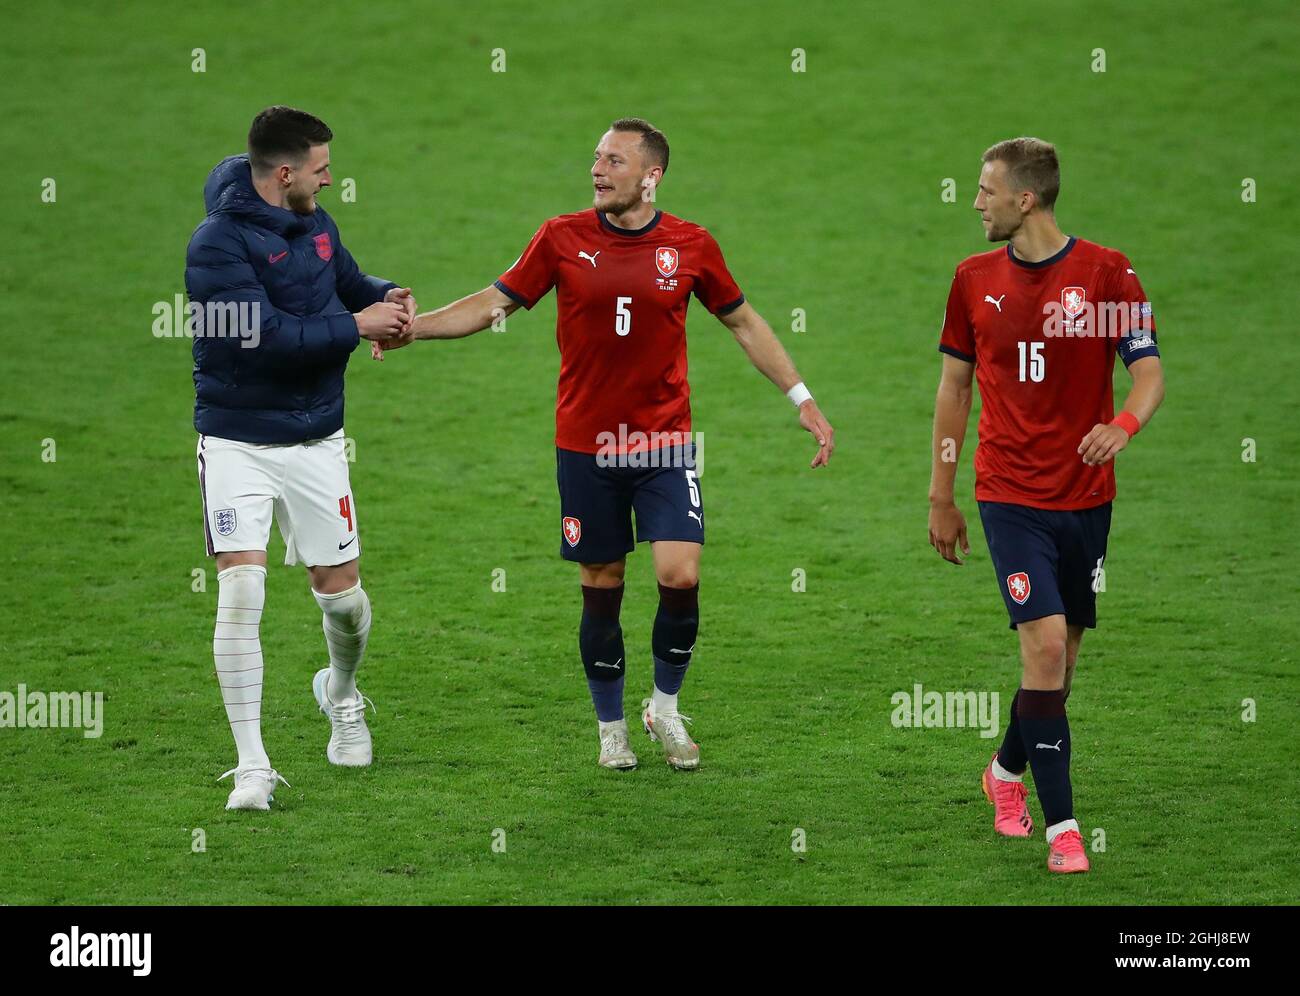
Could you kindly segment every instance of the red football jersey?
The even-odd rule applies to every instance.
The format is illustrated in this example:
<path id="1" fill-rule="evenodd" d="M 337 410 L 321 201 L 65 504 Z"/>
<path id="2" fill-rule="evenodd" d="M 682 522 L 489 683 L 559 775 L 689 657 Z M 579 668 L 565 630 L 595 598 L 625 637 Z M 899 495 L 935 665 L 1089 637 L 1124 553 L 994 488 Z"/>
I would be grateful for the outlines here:
<path id="1" fill-rule="evenodd" d="M 714 315 L 724 315 L 745 302 L 713 237 L 702 227 L 660 211 L 640 230 L 617 229 L 601 212 L 592 209 L 553 218 L 543 224 L 516 263 L 495 282 L 499 290 L 529 309 L 554 286 L 557 291 L 557 340 L 561 355 L 556 418 L 556 446 L 593 455 L 605 448 L 628 452 L 650 448 L 650 433 L 687 433 L 691 430 L 685 323 L 691 293 Z M 610 438 L 627 443 L 610 446 Z"/>
<path id="2" fill-rule="evenodd" d="M 1030 264 L 1013 256 L 1010 246 L 970 257 L 958 265 L 950 291 L 939 350 L 974 364 L 982 403 L 975 460 L 977 500 L 1062 510 L 1091 508 L 1113 500 L 1116 491 L 1113 461 L 1101 466 L 1085 466 L 1076 448 L 1096 423 L 1109 423 L 1115 416 L 1111 378 L 1117 352 L 1127 365 L 1145 356 L 1158 356 L 1151 306 L 1127 258 L 1121 252 L 1071 237 L 1065 248 L 1049 259 Z"/>

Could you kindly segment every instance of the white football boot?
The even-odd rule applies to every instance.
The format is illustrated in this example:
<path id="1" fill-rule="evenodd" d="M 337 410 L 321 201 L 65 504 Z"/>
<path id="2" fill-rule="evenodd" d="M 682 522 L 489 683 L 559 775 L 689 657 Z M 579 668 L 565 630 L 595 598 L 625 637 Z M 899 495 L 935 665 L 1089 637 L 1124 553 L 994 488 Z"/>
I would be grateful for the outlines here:
<path id="1" fill-rule="evenodd" d="M 228 798 L 225 810 L 269 810 L 277 783 L 282 783 L 289 787 L 289 783 L 274 770 L 266 767 L 252 767 L 244 769 L 232 769 L 219 777 L 218 782 L 234 774 L 234 786 Z"/>
<path id="2" fill-rule="evenodd" d="M 372 738 L 365 721 L 365 710 L 367 701 L 373 708 L 373 703 L 358 691 L 352 700 L 336 704 L 328 699 L 327 691 L 330 668 L 326 667 L 316 673 L 313 680 L 313 693 L 321 711 L 329 717 L 332 729 L 327 748 L 327 757 L 330 763 L 342 766 L 369 766 L 372 762 Z"/>
<path id="3" fill-rule="evenodd" d="M 625 718 L 610 722 L 598 722 L 601 749 L 598 764 L 603 767 L 620 770 L 628 770 L 637 767 L 638 760 L 630 745 L 628 726 Z"/>
<path id="4" fill-rule="evenodd" d="M 699 767 L 700 749 L 686 731 L 684 723 L 692 722 L 690 718 L 677 713 L 656 714 L 653 698 L 647 698 L 642 701 L 642 716 L 644 729 L 652 742 L 660 742 L 663 746 L 667 763 L 677 770 L 693 770 Z"/>

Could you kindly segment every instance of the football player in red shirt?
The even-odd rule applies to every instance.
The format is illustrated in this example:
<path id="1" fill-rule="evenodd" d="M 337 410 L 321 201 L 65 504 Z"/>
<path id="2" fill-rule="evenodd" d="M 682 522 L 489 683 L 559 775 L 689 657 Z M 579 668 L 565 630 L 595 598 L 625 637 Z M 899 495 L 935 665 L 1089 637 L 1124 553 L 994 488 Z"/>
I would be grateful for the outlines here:
<path id="1" fill-rule="evenodd" d="M 944 355 L 934 420 L 929 541 L 944 559 L 960 565 L 959 551 L 969 554 L 966 521 L 953 500 L 956 469 L 971 406 L 973 376 L 981 396 L 975 494 L 1003 598 L 1019 637 L 1023 672 L 1003 743 L 983 774 L 984 791 L 995 807 L 995 830 L 1007 836 L 1027 837 L 1033 832 L 1021 777 L 1031 767 L 1049 842 L 1048 868 L 1055 872 L 1083 872 L 1090 867 L 1073 810 L 1069 770 L 1071 743 L 1065 708 L 1084 630 L 1096 626 L 1096 592 L 1104 589 L 1103 565 L 1115 488 L 1113 459 L 1152 416 L 1165 395 L 1150 303 L 1124 254 L 1062 233 L 1053 213 L 1060 182 L 1055 147 L 1031 137 L 996 144 L 985 152 L 975 207 L 981 214 L 988 240 L 1009 245 L 962 261 L 952 282 L 939 349 Z M 1113 414 L 1112 373 L 1117 353 L 1134 381 L 1119 415 Z"/>
<path id="2" fill-rule="evenodd" d="M 626 557 L 638 541 L 650 541 L 660 597 L 652 638 L 655 679 L 652 696 L 642 702 L 642 722 L 651 739 L 662 743 L 668 763 L 681 771 L 698 767 L 700 750 L 686 731 L 676 703 L 698 632 L 698 583 L 704 514 L 691 434 L 685 320 L 691 294 L 731 330 L 755 367 L 791 398 L 801 424 L 819 443 L 811 467 L 827 464 L 833 449 L 833 432 L 774 333 L 737 287 L 712 236 L 702 227 L 656 209 L 653 197 L 668 166 L 669 146 L 663 134 L 641 118 L 615 121 L 596 146 L 592 169 L 594 208 L 553 218 L 542 224 L 516 263 L 484 290 L 416 318 L 409 334 L 418 339 L 457 339 L 487 328 L 521 306 L 530 309 L 553 287 L 557 295 L 557 341 L 562 355 L 557 396 L 556 438 L 562 557 L 579 564 L 584 604 L 578 642 L 598 719 L 602 767 L 625 769 L 636 766 L 622 707 L 626 656 L 619 619 Z"/>

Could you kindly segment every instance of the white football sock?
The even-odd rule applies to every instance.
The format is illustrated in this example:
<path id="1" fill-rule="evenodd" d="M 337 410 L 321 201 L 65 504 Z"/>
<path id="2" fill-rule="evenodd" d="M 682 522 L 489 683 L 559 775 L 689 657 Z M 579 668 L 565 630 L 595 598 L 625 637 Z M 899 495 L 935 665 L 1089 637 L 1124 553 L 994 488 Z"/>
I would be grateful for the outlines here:
<path id="1" fill-rule="evenodd" d="M 238 751 L 238 768 L 270 766 L 261 738 L 260 715 L 264 667 L 260 639 L 260 622 L 264 604 L 266 568 L 262 566 L 245 564 L 228 568 L 218 573 L 218 603 L 213 645 L 214 662 L 228 718 Z"/>
<path id="2" fill-rule="evenodd" d="M 995 778 L 1002 781 L 1013 782 L 1023 782 L 1023 773 L 1019 774 L 1015 774 L 1009 771 L 1002 766 L 995 755 L 992 764 L 992 772 Z"/>
<path id="3" fill-rule="evenodd" d="M 1079 832 L 1079 825 L 1075 819 L 1070 819 L 1053 825 L 1046 828 L 1045 833 L 1046 840 L 1050 844 L 1057 835 L 1068 830 Z"/>
<path id="4" fill-rule="evenodd" d="M 354 587 L 335 594 L 322 594 L 313 590 L 313 594 L 323 612 L 323 628 L 330 657 L 330 673 L 326 692 L 330 701 L 336 704 L 354 699 L 357 695 L 355 673 L 363 659 L 371 623 L 371 610 L 368 598 L 359 581 Z"/>
<path id="5" fill-rule="evenodd" d="M 656 685 L 653 689 L 652 696 L 653 707 L 656 716 L 677 714 L 678 694 L 668 694 L 661 691 Z"/>

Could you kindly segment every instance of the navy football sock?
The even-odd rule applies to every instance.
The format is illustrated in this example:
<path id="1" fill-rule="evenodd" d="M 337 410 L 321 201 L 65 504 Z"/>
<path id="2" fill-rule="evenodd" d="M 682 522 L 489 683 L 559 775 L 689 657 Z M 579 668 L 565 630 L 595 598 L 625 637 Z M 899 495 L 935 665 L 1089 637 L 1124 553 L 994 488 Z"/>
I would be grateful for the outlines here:
<path id="1" fill-rule="evenodd" d="M 1014 774 L 1022 774 L 1029 764 L 1021 736 L 1018 715 L 1018 707 L 1021 691 L 1019 689 L 1013 698 L 1010 708 L 1010 717 L 1003 742 L 997 754 L 998 761 L 1005 770 Z"/>
<path id="2" fill-rule="evenodd" d="M 601 723 L 623 719 L 623 692 L 626 667 L 623 638 L 619 616 L 624 587 L 601 588 L 582 585 L 584 606 L 579 633 L 580 650 L 595 710 Z"/>
<path id="3" fill-rule="evenodd" d="M 1020 689 L 1017 709 L 1024 750 L 1028 756 L 1037 794 L 1042 807 L 1045 826 L 1050 827 L 1073 818 L 1072 797 L 1069 769 L 1071 744 L 1063 690 L 1040 690 Z"/>
<path id="4" fill-rule="evenodd" d="M 691 588 L 677 589 L 659 585 L 660 602 L 653 626 L 652 641 L 656 689 L 668 695 L 675 695 L 679 692 L 691 659 L 698 632 L 698 583 Z"/>

